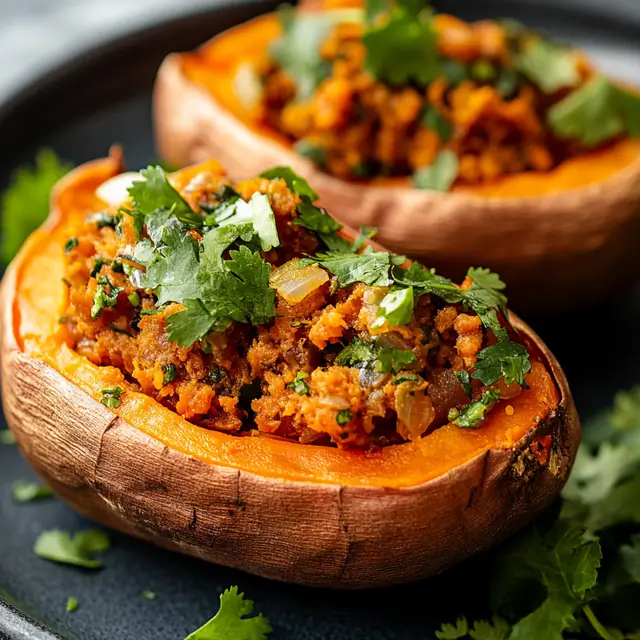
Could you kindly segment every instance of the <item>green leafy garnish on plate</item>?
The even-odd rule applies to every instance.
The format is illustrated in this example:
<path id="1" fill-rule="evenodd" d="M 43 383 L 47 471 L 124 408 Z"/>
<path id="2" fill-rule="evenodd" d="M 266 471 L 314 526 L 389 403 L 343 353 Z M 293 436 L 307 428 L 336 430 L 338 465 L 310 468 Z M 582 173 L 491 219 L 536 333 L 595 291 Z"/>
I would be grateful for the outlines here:
<path id="1" fill-rule="evenodd" d="M 200 628 L 188 636 L 185 640 L 266 640 L 268 635 L 272 630 L 268 620 L 260 614 L 251 617 L 253 610 L 253 601 L 246 599 L 243 593 L 238 593 L 238 587 L 234 586 L 225 590 L 220 596 L 220 608 L 217 614 Z"/>
<path id="2" fill-rule="evenodd" d="M 74 612 L 78 609 L 79 605 L 79 604 L 78 600 L 74 597 L 69 597 L 67 603 L 66 607 L 66 611 L 70 613 Z"/>
<path id="3" fill-rule="evenodd" d="M 63 161 L 50 149 L 42 149 L 36 156 L 35 167 L 24 167 L 16 170 L 7 189 L 0 198 L 0 258 L 5 265 L 11 261 L 29 234 L 35 230 L 49 215 L 51 189 L 72 167 Z"/>
<path id="4" fill-rule="evenodd" d="M 94 558 L 94 554 L 106 551 L 110 548 L 110 542 L 107 534 L 99 530 L 89 530 L 81 531 L 72 536 L 69 532 L 61 530 L 50 530 L 42 533 L 37 539 L 34 546 L 34 551 L 37 556 L 54 562 L 73 565 L 89 569 L 97 569 L 103 567 L 103 561 Z"/>
<path id="5" fill-rule="evenodd" d="M 4 430 L 0 430 L 0 445 L 9 446 L 16 444 L 16 439 L 14 434 L 11 430 L 7 429 L 2 429 Z"/>
<path id="6" fill-rule="evenodd" d="M 53 497 L 54 495 L 53 491 L 48 487 L 38 483 L 21 480 L 13 482 L 12 493 L 15 502 L 22 503 L 45 499 Z"/>

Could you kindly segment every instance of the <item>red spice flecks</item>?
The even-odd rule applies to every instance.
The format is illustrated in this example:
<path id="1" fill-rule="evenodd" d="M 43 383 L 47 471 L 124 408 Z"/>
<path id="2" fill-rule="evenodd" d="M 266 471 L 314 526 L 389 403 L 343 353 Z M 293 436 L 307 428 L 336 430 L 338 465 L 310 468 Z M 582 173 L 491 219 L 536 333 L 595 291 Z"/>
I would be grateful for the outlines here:
<path id="1" fill-rule="evenodd" d="M 531 451 L 541 466 L 547 465 L 551 448 L 551 443 L 552 439 L 550 435 L 548 435 L 535 439 L 530 446 Z"/>

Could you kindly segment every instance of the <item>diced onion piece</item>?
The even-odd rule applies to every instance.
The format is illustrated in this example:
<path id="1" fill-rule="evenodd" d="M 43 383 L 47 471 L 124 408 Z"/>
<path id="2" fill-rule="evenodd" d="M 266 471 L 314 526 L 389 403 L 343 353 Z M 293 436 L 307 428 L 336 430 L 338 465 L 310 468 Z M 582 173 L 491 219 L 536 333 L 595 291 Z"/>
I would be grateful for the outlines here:
<path id="1" fill-rule="evenodd" d="M 109 205 L 117 206 L 128 200 L 129 196 L 128 190 L 134 182 L 146 180 L 139 172 L 125 172 L 110 179 L 101 184 L 96 190 L 96 196 Z"/>
<path id="2" fill-rule="evenodd" d="M 300 268 L 298 258 L 288 262 L 273 272 L 270 278 L 270 286 L 275 289 L 280 296 L 289 304 L 298 304 L 308 296 L 329 281 L 329 277 L 326 271 L 315 265 L 310 265 Z"/>
<path id="3" fill-rule="evenodd" d="M 248 110 L 252 110 L 262 103 L 263 88 L 259 78 L 253 66 L 250 62 L 246 62 L 239 65 L 233 81 L 233 89 L 235 94 L 244 108 Z"/>
<path id="4" fill-rule="evenodd" d="M 395 406 L 398 419 L 397 424 L 397 431 L 404 438 L 412 441 L 421 437 L 433 422 L 435 417 L 435 410 L 431 400 L 425 391 L 427 384 L 422 379 L 418 384 L 412 381 L 402 382 L 396 389 L 394 395 Z"/>

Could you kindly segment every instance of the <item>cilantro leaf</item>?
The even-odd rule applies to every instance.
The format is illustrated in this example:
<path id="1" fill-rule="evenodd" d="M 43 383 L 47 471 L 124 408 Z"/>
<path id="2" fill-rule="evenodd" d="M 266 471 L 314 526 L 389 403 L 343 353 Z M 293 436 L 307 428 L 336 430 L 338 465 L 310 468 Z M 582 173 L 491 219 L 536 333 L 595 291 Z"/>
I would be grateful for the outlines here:
<path id="1" fill-rule="evenodd" d="M 366 244 L 370 240 L 375 236 L 377 232 L 376 228 L 364 225 L 361 229 L 359 234 L 354 242 L 351 251 L 355 253 L 359 252 Z"/>
<path id="2" fill-rule="evenodd" d="M 27 502 L 49 498 L 54 496 L 53 491 L 48 487 L 34 482 L 30 482 L 22 480 L 19 480 L 13 483 L 13 500 L 20 503 Z"/>
<path id="3" fill-rule="evenodd" d="M 238 587 L 234 586 L 224 591 L 220 597 L 220 608 L 217 614 L 200 628 L 188 636 L 185 640 L 266 640 L 267 636 L 272 630 L 267 619 L 260 614 L 249 618 L 253 611 L 253 601 L 244 598 L 244 593 L 238 593 Z"/>
<path id="4" fill-rule="evenodd" d="M 436 631 L 435 634 L 438 640 L 458 640 L 467 637 L 469 631 L 469 627 L 466 618 L 462 617 L 457 619 L 455 625 L 446 623 L 441 626 L 440 630 Z"/>
<path id="5" fill-rule="evenodd" d="M 489 389 L 484 392 L 479 400 L 471 403 L 461 411 L 452 421 L 456 426 L 463 428 L 476 428 L 480 426 L 487 413 L 499 399 L 499 391 L 495 389 Z"/>
<path id="6" fill-rule="evenodd" d="M 174 216 L 182 222 L 191 226 L 199 227 L 203 224 L 204 218 L 193 211 L 177 190 L 170 184 L 164 171 L 160 166 L 151 166 L 141 171 L 141 179 L 134 182 L 128 190 L 134 207 L 130 210 L 125 207 L 121 212 L 133 216 L 137 237 L 141 237 L 144 225 L 149 223 L 149 218 L 160 217 L 155 226 L 161 226 L 170 216 Z"/>
<path id="7" fill-rule="evenodd" d="M 144 288 L 154 289 L 158 300 L 156 304 L 160 305 L 170 302 L 183 303 L 185 299 L 198 297 L 199 285 L 197 278 L 198 268 L 198 256 L 199 250 L 197 241 L 187 233 L 187 227 L 175 218 L 171 218 L 164 225 L 161 236 L 161 245 L 157 247 L 152 261 L 148 266 L 142 282 Z"/>
<path id="8" fill-rule="evenodd" d="M 528 352 L 525 346 L 507 339 L 505 339 L 491 346 L 487 347 L 478 353 L 478 361 L 471 377 L 479 380 L 486 386 L 493 385 L 503 377 L 507 385 L 515 382 L 525 387 L 525 374 L 531 370 L 531 364 Z"/>
<path id="9" fill-rule="evenodd" d="M 97 530 L 80 531 L 72 537 L 68 532 L 60 530 L 50 530 L 42 533 L 37 539 L 34 546 L 34 551 L 37 556 L 51 561 L 78 566 L 90 569 L 95 569 L 103 567 L 103 562 L 93 558 L 93 554 L 103 552 L 109 549 L 110 543 L 108 536 L 104 532 Z"/>
<path id="10" fill-rule="evenodd" d="M 577 139 L 587 147 L 593 147 L 622 134 L 625 130 L 625 120 L 621 112 L 616 105 L 617 90 L 608 80 L 601 76 L 595 76 L 584 85 L 551 107 L 548 112 L 548 122 L 554 133 L 561 138 Z"/>
<path id="11" fill-rule="evenodd" d="M 293 220 L 293 224 L 302 226 L 315 233 L 331 252 L 340 253 L 348 253 L 354 250 L 351 243 L 345 238 L 337 234 L 343 228 L 340 224 L 327 214 L 324 210 L 317 207 L 307 200 L 303 200 L 297 207 L 298 217 Z"/>
<path id="12" fill-rule="evenodd" d="M 565 48 L 543 39 L 539 39 L 529 43 L 515 57 L 515 67 L 546 93 L 553 93 L 563 88 L 576 86 L 581 81 L 577 66 L 577 60 L 574 54 Z"/>
<path id="13" fill-rule="evenodd" d="M 416 188 L 427 190 L 441 191 L 446 192 L 450 190 L 458 175 L 459 161 L 455 153 L 446 149 L 439 152 L 431 165 L 418 169 L 413 176 L 413 183 Z"/>
<path id="14" fill-rule="evenodd" d="M 99 276 L 97 280 L 98 284 L 93 299 L 93 303 L 90 314 L 92 319 L 96 319 L 101 313 L 104 308 L 114 308 L 117 304 L 118 296 L 123 289 L 112 285 L 106 276 Z"/>
<path id="15" fill-rule="evenodd" d="M 269 49 L 270 58 L 280 66 L 294 82 L 297 88 L 297 97 L 302 100 L 310 98 L 319 84 L 330 75 L 330 68 L 323 59 L 321 55 L 321 47 L 330 32 L 333 22 L 329 16 L 323 14 L 319 15 L 306 15 L 298 13 L 294 8 L 287 5 L 280 9 L 278 13 L 282 27 L 283 36 L 272 43 Z"/>
<path id="16" fill-rule="evenodd" d="M 469 633 L 470 637 L 476 640 L 507 640 L 512 627 L 504 620 L 496 615 L 491 622 L 484 620 L 475 622 L 473 628 Z"/>
<path id="17" fill-rule="evenodd" d="M 230 324 L 230 320 L 217 322 L 215 317 L 210 313 L 207 308 L 200 300 L 194 299 L 187 299 L 183 302 L 186 308 L 167 317 L 167 333 L 170 341 L 175 342 L 180 346 L 189 347 L 197 341 L 204 339 L 209 332 L 215 328 L 222 330 L 226 329 Z"/>
<path id="18" fill-rule="evenodd" d="M 371 24 L 361 38 L 367 52 L 365 65 L 368 71 L 378 79 L 396 85 L 416 83 L 425 86 L 437 77 L 439 69 L 439 58 L 436 43 L 436 32 L 432 22 L 432 15 L 427 11 L 418 11 L 424 6 L 424 2 L 400 2 L 391 9 L 386 20 L 380 23 Z"/>
<path id="19" fill-rule="evenodd" d="M 386 294 L 380 303 L 377 313 L 378 319 L 373 323 L 372 328 L 378 328 L 386 323 L 390 326 L 399 326 L 408 324 L 413 317 L 414 301 L 413 287 L 409 287 L 394 290 Z"/>
<path id="20" fill-rule="evenodd" d="M 16 439 L 14 434 L 11 430 L 7 429 L 2 429 L 4 430 L 0 430 L 0 445 L 7 446 L 16 444 Z"/>
<path id="21" fill-rule="evenodd" d="M 11 177 L 11 181 L 5 192 L 0 197 L 0 258 L 4 264 L 9 264 L 29 234 L 33 232 L 48 216 L 50 207 L 50 193 L 53 186 L 73 167 L 61 161 L 51 149 L 41 149 L 35 158 L 35 167 L 23 167 L 16 170 Z"/>
<path id="22" fill-rule="evenodd" d="M 299 395 L 309 395 L 309 386 L 306 380 L 309 376 L 309 374 L 303 371 L 299 371 L 296 375 L 295 379 L 287 386 L 295 391 Z"/>
<path id="23" fill-rule="evenodd" d="M 277 166 L 265 171 L 260 174 L 261 177 L 271 180 L 281 179 L 284 180 L 290 190 L 302 198 L 306 198 L 312 202 L 319 199 L 318 193 L 312 189 L 308 182 L 291 168 L 286 166 Z"/>
<path id="24" fill-rule="evenodd" d="M 256 192 L 252 196 L 248 203 L 239 198 L 235 203 L 235 210 L 233 214 L 227 217 L 218 224 L 221 226 L 251 224 L 260 241 L 262 251 L 268 251 L 275 247 L 279 246 L 280 242 L 276 226 L 275 217 L 267 195 Z"/>
<path id="25" fill-rule="evenodd" d="M 79 606 L 79 603 L 77 599 L 73 597 L 69 597 L 67 601 L 66 610 L 67 612 L 71 613 L 77 610 Z"/>
<path id="26" fill-rule="evenodd" d="M 470 398 L 472 397 L 472 384 L 470 376 L 467 370 L 461 370 L 455 372 L 456 377 L 467 396 Z"/>
<path id="27" fill-rule="evenodd" d="M 301 266 L 316 262 L 338 277 L 339 283 L 343 287 L 359 282 L 372 286 L 389 286 L 393 283 L 389 272 L 393 265 L 392 258 L 398 259 L 387 252 L 376 252 L 369 246 L 363 253 L 359 254 L 329 252 L 331 253 L 319 254 L 315 257 L 301 261 Z"/>
<path id="28" fill-rule="evenodd" d="M 412 364 L 417 360 L 412 350 L 405 350 L 381 346 L 377 341 L 366 341 L 356 338 L 337 357 L 335 363 L 339 366 L 346 366 L 354 368 L 363 368 L 370 367 L 381 373 L 397 373 L 407 366 Z"/>

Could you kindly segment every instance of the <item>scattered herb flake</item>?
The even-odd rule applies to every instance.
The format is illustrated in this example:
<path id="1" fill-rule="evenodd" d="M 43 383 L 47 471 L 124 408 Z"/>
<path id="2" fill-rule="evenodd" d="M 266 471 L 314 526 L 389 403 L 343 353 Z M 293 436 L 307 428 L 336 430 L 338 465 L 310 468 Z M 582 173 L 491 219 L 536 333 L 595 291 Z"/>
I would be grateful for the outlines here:
<path id="1" fill-rule="evenodd" d="M 48 487 L 38 483 L 21 480 L 14 482 L 12 488 L 12 494 L 15 502 L 22 503 L 40 500 L 50 498 L 54 496 L 53 491 Z"/>
<path id="2" fill-rule="evenodd" d="M 463 428 L 475 428 L 479 427 L 488 412 L 498 400 L 500 395 L 496 389 L 486 389 L 479 400 L 471 403 L 461 411 L 457 417 L 453 422 L 456 426 Z"/>
<path id="3" fill-rule="evenodd" d="M 164 376 L 163 379 L 163 385 L 166 385 L 174 381 L 177 375 L 177 370 L 174 364 L 167 364 L 162 367 L 163 372 Z"/>
<path id="4" fill-rule="evenodd" d="M 564 88 L 575 87 L 580 81 L 580 75 L 578 69 L 576 56 L 568 49 L 543 39 L 537 39 L 525 44 L 524 48 L 517 54 L 515 61 L 516 68 L 544 92 L 550 94 Z"/>
<path id="5" fill-rule="evenodd" d="M 472 397 L 472 387 L 471 378 L 469 372 L 465 370 L 455 371 L 455 375 L 467 396 L 470 398 Z"/>
<path id="6" fill-rule="evenodd" d="M 67 240 L 64 246 L 64 250 L 65 254 L 69 254 L 72 250 L 78 246 L 78 240 L 75 236 Z"/>
<path id="7" fill-rule="evenodd" d="M 72 537 L 68 532 L 60 530 L 50 530 L 42 533 L 37 539 L 34 546 L 34 551 L 37 556 L 55 562 L 73 565 L 89 569 L 97 569 L 103 567 L 103 562 L 94 558 L 92 554 L 104 552 L 110 548 L 110 542 L 108 536 L 100 530 L 92 530 L 80 531 Z"/>
<path id="8" fill-rule="evenodd" d="M 66 611 L 70 613 L 74 612 L 78 609 L 79 605 L 79 604 L 78 600 L 74 597 L 69 597 L 67 603 L 66 607 Z"/>
<path id="9" fill-rule="evenodd" d="M 113 409 L 118 408 L 121 404 L 121 397 L 124 393 L 124 390 L 121 388 L 116 386 L 109 388 L 105 388 L 101 390 L 102 397 L 101 399 L 101 403 L 106 406 Z"/>
<path id="10" fill-rule="evenodd" d="M 309 374 L 303 371 L 299 371 L 296 375 L 295 379 L 287 386 L 292 389 L 299 395 L 309 395 L 309 386 L 306 380 L 309 376 Z"/>
<path id="11" fill-rule="evenodd" d="M 341 426 L 347 424 L 353 419 L 353 415 L 351 409 L 343 409 L 338 411 L 336 416 L 336 420 L 337 424 Z"/>
<path id="12" fill-rule="evenodd" d="M 113 286 L 106 276 L 98 276 L 98 285 L 97 285 L 93 300 L 93 305 L 91 309 L 91 318 L 96 319 L 101 313 L 104 308 L 112 308 L 116 306 L 119 293 L 123 290 L 122 288 Z"/>
<path id="13" fill-rule="evenodd" d="M 156 599 L 157 598 L 157 594 L 153 591 L 149 590 L 145 590 L 141 592 L 141 594 L 142 598 L 151 601 Z"/>

